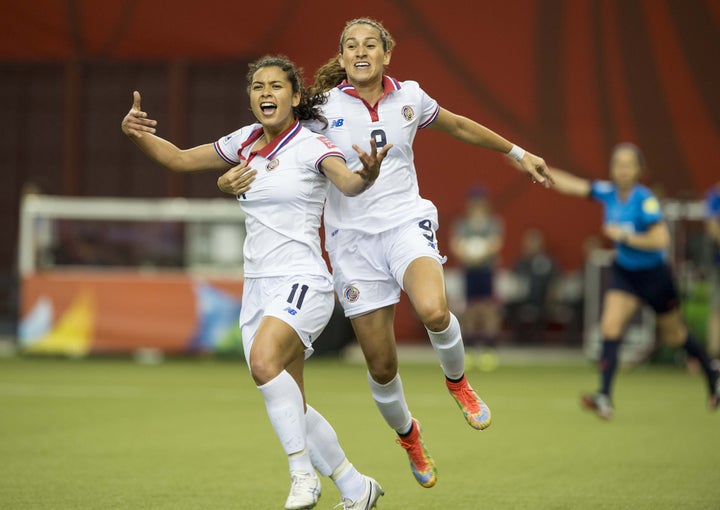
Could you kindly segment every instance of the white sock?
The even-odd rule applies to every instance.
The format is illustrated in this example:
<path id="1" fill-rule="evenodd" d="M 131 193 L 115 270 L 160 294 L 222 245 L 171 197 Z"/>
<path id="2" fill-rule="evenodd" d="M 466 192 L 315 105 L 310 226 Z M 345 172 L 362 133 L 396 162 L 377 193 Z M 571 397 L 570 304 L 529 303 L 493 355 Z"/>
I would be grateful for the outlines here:
<path id="1" fill-rule="evenodd" d="M 400 434 L 406 434 L 412 428 L 412 417 L 409 411 L 404 395 L 401 379 L 398 373 L 391 381 L 384 385 L 374 381 L 368 372 L 368 380 L 371 390 L 372 395 L 378 409 L 388 425 Z"/>
<path id="2" fill-rule="evenodd" d="M 305 415 L 302 395 L 295 381 L 290 374 L 283 370 L 280 374 L 267 383 L 257 387 L 263 396 L 270 421 L 279 439 L 284 450 L 288 456 L 291 473 L 300 471 L 310 473 L 314 472 L 312 466 L 307 448 Z"/>
<path id="3" fill-rule="evenodd" d="M 353 502 L 358 501 L 365 494 L 366 484 L 365 478 L 346 458 L 332 474 L 331 477 L 340 491 L 343 499 L 348 499 Z"/>
<path id="4" fill-rule="evenodd" d="M 344 452 L 341 447 L 336 433 L 330 423 L 317 411 L 309 405 L 306 405 L 307 410 L 306 414 L 307 440 L 311 460 L 314 467 L 324 476 L 329 476 L 337 486 L 343 498 L 347 498 L 354 502 L 361 498 L 365 491 L 365 477 L 348 461 Z"/>
<path id="5" fill-rule="evenodd" d="M 312 463 L 315 468 L 324 476 L 330 476 L 341 464 L 347 458 L 341 447 L 336 433 L 331 425 L 322 415 L 309 405 L 307 405 L 306 419 L 307 435 L 307 443 Z"/>
<path id="6" fill-rule="evenodd" d="M 459 379 L 464 375 L 465 357 L 464 346 L 462 341 L 460 325 L 458 319 L 450 312 L 450 322 L 448 326 L 444 331 L 438 332 L 427 330 L 431 343 L 438 356 L 443 371 L 446 377 L 455 380 Z"/>

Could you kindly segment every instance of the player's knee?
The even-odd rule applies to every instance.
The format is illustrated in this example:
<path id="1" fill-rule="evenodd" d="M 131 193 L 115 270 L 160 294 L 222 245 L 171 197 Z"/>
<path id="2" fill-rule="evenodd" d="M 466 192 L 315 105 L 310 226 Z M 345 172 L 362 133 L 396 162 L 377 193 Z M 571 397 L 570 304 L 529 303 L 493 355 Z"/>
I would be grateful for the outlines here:
<path id="1" fill-rule="evenodd" d="M 438 304 L 423 310 L 418 310 L 418 313 L 425 327 L 431 331 L 442 331 L 448 328 L 450 317 L 449 311 L 446 306 L 442 306 Z"/>
<path id="2" fill-rule="evenodd" d="M 623 328 L 621 324 L 612 322 L 603 322 L 601 325 L 601 333 L 603 338 L 608 339 L 618 339 L 622 336 Z"/>
<path id="3" fill-rule="evenodd" d="M 251 356 L 250 361 L 250 372 L 255 382 L 259 385 L 265 384 L 270 381 L 280 373 L 280 370 L 276 363 L 274 363 L 263 356 Z"/>
<path id="4" fill-rule="evenodd" d="M 397 361 L 388 359 L 379 359 L 368 363 L 368 370 L 373 380 L 380 384 L 386 384 L 393 380 L 397 374 L 398 368 Z"/>

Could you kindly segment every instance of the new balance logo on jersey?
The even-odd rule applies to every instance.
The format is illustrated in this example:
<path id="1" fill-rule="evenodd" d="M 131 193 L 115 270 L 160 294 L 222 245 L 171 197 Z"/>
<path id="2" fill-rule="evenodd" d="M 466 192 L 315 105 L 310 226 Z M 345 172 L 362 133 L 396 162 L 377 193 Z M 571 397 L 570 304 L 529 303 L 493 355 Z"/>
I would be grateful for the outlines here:
<path id="1" fill-rule="evenodd" d="M 290 307 L 286 307 L 285 310 L 287 312 L 291 315 L 295 315 L 298 313 L 296 309 Z"/>
<path id="2" fill-rule="evenodd" d="M 344 123 L 344 119 L 342 118 L 338 119 L 336 119 L 331 122 L 331 128 L 342 127 Z"/>

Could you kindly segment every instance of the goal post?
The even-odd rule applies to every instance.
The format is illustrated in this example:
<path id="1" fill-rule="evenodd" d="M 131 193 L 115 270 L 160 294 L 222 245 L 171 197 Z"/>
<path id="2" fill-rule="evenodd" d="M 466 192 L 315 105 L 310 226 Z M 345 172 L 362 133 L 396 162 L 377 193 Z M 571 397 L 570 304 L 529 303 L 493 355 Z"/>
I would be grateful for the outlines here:
<path id="1" fill-rule="evenodd" d="M 237 352 L 241 351 L 237 323 L 242 294 L 242 247 L 245 237 L 244 217 L 241 209 L 234 199 L 193 199 L 79 198 L 28 194 L 21 203 L 18 250 L 18 269 L 20 274 L 21 306 L 18 336 L 20 349 L 29 353 L 84 355 L 92 353 L 129 353 L 156 349 L 171 353 L 207 351 Z"/>

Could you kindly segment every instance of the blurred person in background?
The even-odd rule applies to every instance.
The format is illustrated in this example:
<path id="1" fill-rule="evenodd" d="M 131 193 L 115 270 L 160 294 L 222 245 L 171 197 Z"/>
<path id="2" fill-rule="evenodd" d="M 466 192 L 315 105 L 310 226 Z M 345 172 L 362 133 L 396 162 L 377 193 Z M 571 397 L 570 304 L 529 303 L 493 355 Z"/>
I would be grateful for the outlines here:
<path id="1" fill-rule="evenodd" d="M 717 359 L 720 355 L 720 181 L 707 191 L 706 202 L 706 231 L 711 247 L 710 275 L 711 289 L 710 304 L 711 308 L 708 318 L 708 327 L 707 346 L 709 355 L 714 358 L 715 368 L 720 368 L 720 364 Z"/>
<path id="2" fill-rule="evenodd" d="M 247 90 L 252 111 L 259 123 L 243 127 L 215 142 L 184 150 L 154 135 L 156 123 L 141 108 L 141 95 L 135 91 L 133 106 L 122 122 L 122 130 L 151 160 L 172 171 L 189 172 L 208 170 L 227 171 L 217 181 L 222 191 L 235 195 L 246 217 L 247 235 L 244 246 L 243 304 L 239 319 L 245 356 L 252 376 L 263 397 L 270 421 L 287 456 L 291 478 L 291 490 L 284 507 L 289 510 L 314 508 L 322 490 L 315 469 L 335 482 L 343 498 L 340 504 L 345 509 L 372 509 L 383 492 L 376 480 L 361 474 L 348 462 L 331 424 L 305 401 L 303 372 L 305 359 L 313 352 L 312 343 L 321 333 L 331 317 L 334 301 L 331 277 L 321 253 L 319 230 L 321 213 L 330 182 L 345 194 L 356 195 L 368 189 L 378 176 L 380 165 L 391 145 L 377 152 L 373 141 L 369 155 L 356 146 L 358 170 L 353 172 L 346 166 L 344 154 L 324 137 L 313 133 L 300 125 L 300 119 L 326 122 L 318 108 L 317 97 L 307 95 L 297 68 L 284 57 L 263 57 L 251 65 L 247 78 Z"/>
<path id="3" fill-rule="evenodd" d="M 657 330 L 662 341 L 671 346 L 682 347 L 689 356 L 697 359 L 705 375 L 709 397 L 707 403 L 711 410 L 717 409 L 720 396 L 720 374 L 713 367 L 705 348 L 695 340 L 683 321 L 679 305 L 679 298 L 672 270 L 665 257 L 671 240 L 668 225 L 664 222 L 659 201 L 648 188 L 638 183 L 646 162 L 639 148 L 631 143 L 621 143 L 612 150 L 610 161 L 610 181 L 591 181 L 557 169 L 552 169 L 556 191 L 570 195 L 593 198 L 604 206 L 603 234 L 615 244 L 616 253 L 611 269 L 610 283 L 605 293 L 601 321 L 602 344 L 599 362 L 600 386 L 597 392 L 583 395 L 581 401 L 584 407 L 593 411 L 601 418 L 610 420 L 614 411 L 611 395 L 612 384 L 618 364 L 618 352 L 621 339 L 629 321 L 643 302 L 655 310 Z"/>
<path id="4" fill-rule="evenodd" d="M 352 324 L 368 366 L 368 381 L 373 399 L 386 422 L 398 435 L 398 443 L 407 453 L 412 473 L 418 483 L 424 487 L 435 486 L 438 470 L 423 441 L 419 422 L 410 413 L 399 373 L 394 325 L 395 307 L 403 290 L 425 328 L 440 361 L 446 388 L 461 410 L 468 425 L 480 431 L 491 425 L 491 412 L 465 377 L 465 353 L 459 322 L 448 308 L 441 254 L 437 242 L 438 214 L 434 204 L 420 196 L 412 146 L 418 130 L 429 127 L 468 144 L 508 154 L 535 180 L 549 186 L 552 181 L 544 161 L 476 122 L 442 108 L 414 80 L 401 82 L 385 74 L 394 48 L 394 40 L 380 22 L 365 17 L 347 22 L 340 36 L 338 52 L 316 72 L 314 91 L 328 98 L 322 110 L 331 123 L 320 131 L 347 153 L 352 143 L 365 143 L 370 135 L 380 148 L 390 142 L 395 148 L 386 160 L 378 183 L 364 195 L 348 198 L 330 189 L 324 214 L 326 238 L 325 246 L 332 266 L 335 289 Z"/>
<path id="5" fill-rule="evenodd" d="M 492 370 L 497 367 L 498 359 L 496 348 L 502 322 L 502 307 L 494 292 L 494 280 L 500 252 L 503 244 L 503 222 L 493 213 L 490 201 L 485 190 L 479 186 L 474 186 L 467 193 L 466 214 L 455 223 L 449 248 L 461 263 L 464 275 L 465 293 L 465 308 L 460 320 L 466 347 L 466 367 L 473 367 L 473 357 L 477 358 L 477 365 L 482 370 Z M 475 355 L 468 353 L 469 349 L 480 350 Z"/>
<path id="6" fill-rule="evenodd" d="M 513 332 L 514 343 L 544 343 L 544 331 L 550 315 L 550 304 L 559 273 L 558 265 L 554 258 L 547 251 L 543 232 L 537 228 L 529 228 L 523 232 L 521 244 L 521 252 L 512 267 L 512 272 L 518 283 L 520 291 L 513 302 L 508 305 L 508 314 Z"/>

